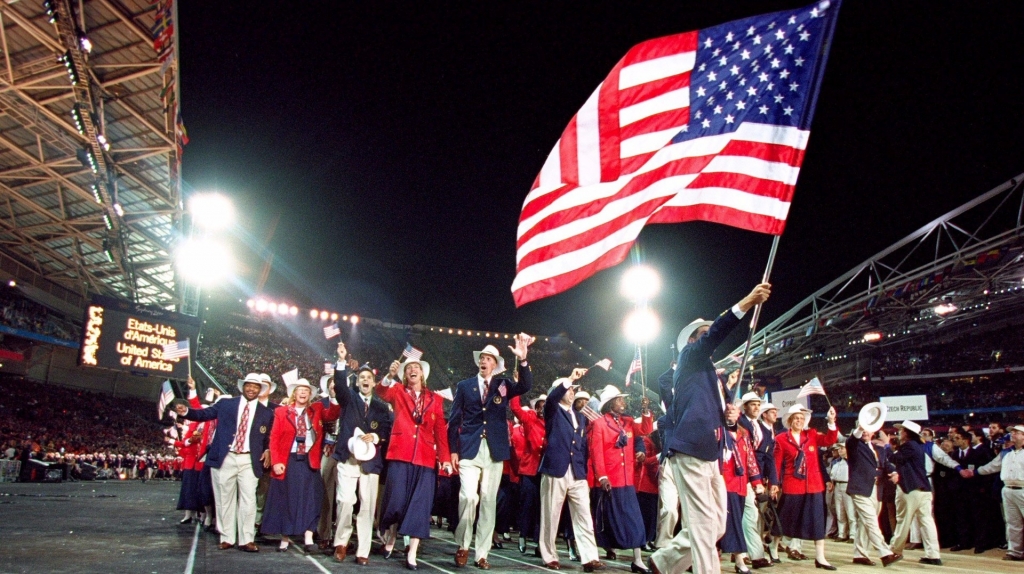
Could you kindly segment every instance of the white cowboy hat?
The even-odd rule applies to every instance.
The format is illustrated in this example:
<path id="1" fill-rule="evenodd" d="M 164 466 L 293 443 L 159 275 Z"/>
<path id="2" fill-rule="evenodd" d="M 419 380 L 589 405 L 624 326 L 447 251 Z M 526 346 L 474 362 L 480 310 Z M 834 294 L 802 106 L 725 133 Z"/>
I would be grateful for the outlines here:
<path id="1" fill-rule="evenodd" d="M 310 392 L 310 400 L 314 399 L 317 395 L 317 391 L 315 387 L 304 378 L 301 378 L 293 383 L 286 386 L 287 394 L 290 397 L 295 389 L 299 387 L 304 386 L 308 388 Z"/>
<path id="2" fill-rule="evenodd" d="M 270 388 L 269 384 L 261 378 L 259 374 L 255 373 L 248 373 L 243 380 L 237 380 L 237 387 L 241 393 L 243 392 L 244 384 L 251 383 L 260 385 L 262 390 L 265 390 Z"/>
<path id="3" fill-rule="evenodd" d="M 489 355 L 495 358 L 497 365 L 492 374 L 497 374 L 505 371 L 505 365 L 504 360 L 500 355 L 500 353 L 497 348 L 489 344 L 482 349 L 482 350 L 473 352 L 474 360 L 475 364 L 479 364 L 481 354 L 482 355 Z"/>
<path id="4" fill-rule="evenodd" d="M 763 414 L 771 410 L 779 410 L 776 406 L 770 402 L 762 402 L 760 413 Z"/>
<path id="5" fill-rule="evenodd" d="M 277 390 L 277 384 L 272 379 L 270 375 L 265 373 L 260 373 L 259 376 L 262 381 L 266 382 L 269 386 L 269 393 L 272 394 Z"/>
<path id="6" fill-rule="evenodd" d="M 886 420 L 888 408 L 887 405 L 881 402 L 872 402 L 863 406 L 858 415 L 858 425 L 865 431 L 871 433 L 875 432 L 882 428 Z"/>
<path id="7" fill-rule="evenodd" d="M 430 366 L 428 362 L 421 360 L 408 359 L 400 365 L 398 371 L 399 379 L 404 381 L 405 370 L 407 366 L 413 363 L 419 364 L 422 370 L 424 382 L 429 378 Z"/>
<path id="8" fill-rule="evenodd" d="M 591 395 L 585 391 L 580 391 L 575 394 L 575 399 L 585 399 L 589 401 L 591 397 Z"/>
<path id="9" fill-rule="evenodd" d="M 920 435 L 922 428 L 920 425 L 912 421 L 906 420 L 901 423 L 893 426 L 898 429 L 905 429 L 917 435 Z"/>
<path id="10" fill-rule="evenodd" d="M 798 413 L 808 415 L 812 413 L 812 411 L 804 407 L 800 403 L 795 403 L 789 407 L 783 417 L 783 424 L 786 429 L 790 428 L 790 418 L 794 415 Z"/>
<path id="11" fill-rule="evenodd" d="M 749 402 L 759 402 L 759 403 L 763 402 L 760 396 L 753 392 L 747 392 L 741 397 L 740 402 L 741 405 L 744 405 Z"/>
<path id="12" fill-rule="evenodd" d="M 1014 425 L 1007 428 L 1007 432 L 1014 431 L 1024 432 L 1024 425 L 1020 424 L 1016 424 L 1018 425 Z"/>
<path id="13" fill-rule="evenodd" d="M 325 396 L 329 396 L 328 382 L 334 375 L 323 375 L 320 379 L 320 383 L 319 383 L 322 395 Z"/>
<path id="14" fill-rule="evenodd" d="M 686 326 L 682 329 L 677 337 L 676 349 L 680 350 L 687 345 L 690 337 L 700 328 L 706 326 L 711 326 L 714 322 L 701 319 L 699 318 Z"/>
<path id="15" fill-rule="evenodd" d="M 541 401 L 546 401 L 547 397 L 547 395 L 546 394 L 542 394 L 530 400 L 530 408 L 532 409 L 536 409 L 536 404 Z"/>
<path id="16" fill-rule="evenodd" d="M 613 385 L 608 385 L 600 392 L 600 401 L 598 411 L 603 412 L 603 407 L 617 397 L 627 397 L 628 395 L 621 392 L 618 388 Z"/>
<path id="17" fill-rule="evenodd" d="M 357 460 L 363 462 L 371 460 L 375 454 L 375 445 L 360 438 L 366 434 L 358 427 L 354 430 L 353 435 L 347 442 L 348 449 L 352 456 Z"/>

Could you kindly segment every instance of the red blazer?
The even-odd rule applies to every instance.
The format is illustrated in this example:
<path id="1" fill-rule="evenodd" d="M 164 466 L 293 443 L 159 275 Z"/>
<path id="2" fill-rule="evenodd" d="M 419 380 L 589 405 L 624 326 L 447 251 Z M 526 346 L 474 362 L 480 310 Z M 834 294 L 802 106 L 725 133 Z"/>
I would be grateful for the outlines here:
<path id="1" fill-rule="evenodd" d="M 513 413 L 521 422 L 524 441 L 520 449 L 513 440 L 513 446 L 520 459 L 519 474 L 527 476 L 535 476 L 538 471 L 545 443 L 545 423 L 534 410 L 522 408 L 519 395 L 510 400 L 509 405 Z"/>
<path id="2" fill-rule="evenodd" d="M 200 446 L 203 437 L 192 437 L 198 427 L 199 423 L 190 420 L 183 430 L 184 438 L 175 441 L 173 445 L 176 449 L 178 456 L 182 457 L 181 469 L 186 470 L 202 470 L 202 463 L 198 462 Z M 199 429 L 201 434 L 203 429 Z"/>
<path id="3" fill-rule="evenodd" d="M 749 483 L 756 486 L 762 483 L 761 471 L 757 463 L 755 452 L 748 433 L 743 427 L 737 425 L 737 432 L 731 433 L 735 443 L 735 448 L 730 461 L 722 461 L 722 474 L 725 481 L 727 492 L 739 495 L 746 496 Z M 743 470 L 743 474 L 737 474 L 737 460 Z"/>
<path id="4" fill-rule="evenodd" d="M 271 476 L 276 479 L 283 480 L 286 475 L 292 446 L 297 433 L 297 420 L 292 409 L 283 405 L 274 410 L 274 420 L 271 430 L 270 440 Z M 313 443 L 307 450 L 307 461 L 311 469 L 318 470 L 321 466 L 323 433 L 323 422 L 337 420 L 340 414 L 340 406 L 334 403 L 326 409 L 321 401 L 311 401 L 307 406 L 304 416 L 307 412 L 310 418 Z M 280 474 L 274 474 L 272 469 L 275 464 L 285 464 L 285 471 Z"/>
<path id="5" fill-rule="evenodd" d="M 658 494 L 658 474 L 660 466 L 658 459 L 658 453 L 653 442 L 649 437 L 646 436 L 642 438 L 646 451 L 646 457 L 643 463 L 635 463 L 635 483 L 637 492 L 653 494 Z"/>
<path id="6" fill-rule="evenodd" d="M 782 481 L 782 493 L 787 494 L 807 494 L 824 492 L 825 488 L 819 462 L 818 447 L 828 447 L 836 443 L 838 438 L 838 429 L 830 430 L 826 435 L 821 435 L 814 429 L 807 429 L 801 433 L 801 444 L 797 444 L 790 431 L 786 431 L 777 435 L 775 441 L 775 461 L 777 473 Z M 806 465 L 806 478 L 801 479 L 794 476 L 794 465 L 797 454 L 802 448 Z"/>
<path id="7" fill-rule="evenodd" d="M 443 463 L 450 463 L 451 459 L 447 435 L 447 426 L 443 409 L 443 398 L 432 391 L 424 387 L 422 392 L 425 406 L 421 422 L 417 424 L 413 416 L 415 401 L 406 390 L 405 384 L 393 384 L 386 387 L 380 384 L 375 387 L 375 391 L 381 399 L 391 404 L 395 414 L 395 419 L 391 434 L 391 442 L 385 459 L 407 462 L 416 465 L 434 469 L 439 461 Z"/>
<path id="8" fill-rule="evenodd" d="M 635 461 L 634 438 L 649 435 L 653 427 L 652 415 L 642 416 L 639 423 L 631 417 L 622 416 L 617 423 L 611 414 L 606 414 L 588 425 L 588 442 L 590 461 L 588 476 L 592 474 L 591 484 L 595 486 L 600 485 L 600 478 L 607 477 L 613 488 L 630 486 L 634 486 L 635 474 L 634 467 Z M 620 428 L 626 433 L 626 445 L 620 448 L 616 446 L 620 433 Z"/>

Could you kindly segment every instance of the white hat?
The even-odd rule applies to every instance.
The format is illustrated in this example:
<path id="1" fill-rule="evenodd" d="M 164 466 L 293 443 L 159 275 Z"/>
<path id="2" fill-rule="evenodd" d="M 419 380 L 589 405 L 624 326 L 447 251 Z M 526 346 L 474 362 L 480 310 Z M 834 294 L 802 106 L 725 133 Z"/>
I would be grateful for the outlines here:
<path id="1" fill-rule="evenodd" d="M 762 402 L 762 398 L 754 392 L 747 392 L 741 397 L 740 402 L 741 405 L 744 405 L 749 402 Z"/>
<path id="2" fill-rule="evenodd" d="M 1014 431 L 1024 432 L 1024 424 L 1018 424 L 1007 427 L 1007 432 Z"/>
<path id="3" fill-rule="evenodd" d="M 699 318 L 686 326 L 682 329 L 677 337 L 676 348 L 680 350 L 687 345 L 690 337 L 700 328 L 706 326 L 711 326 L 714 322 L 704 320 Z"/>
<path id="4" fill-rule="evenodd" d="M 604 406 L 617 397 L 627 397 L 628 395 L 621 392 L 618 388 L 613 385 L 608 385 L 600 392 L 600 401 L 598 410 L 602 413 Z"/>
<path id="5" fill-rule="evenodd" d="M 287 395 L 290 397 L 295 389 L 301 386 L 307 387 L 310 391 L 310 401 L 317 396 L 317 390 L 313 387 L 314 386 L 302 377 L 293 383 L 286 386 L 287 390 Z"/>
<path id="6" fill-rule="evenodd" d="M 243 389 L 245 383 L 251 383 L 260 385 L 262 390 L 270 389 L 270 385 L 256 373 L 248 373 L 243 380 L 237 381 L 237 386 L 240 392 L 244 392 Z"/>
<path id="7" fill-rule="evenodd" d="M 328 382 L 334 375 L 323 375 L 320 379 L 320 386 L 321 392 L 323 396 L 329 396 Z"/>
<path id="8" fill-rule="evenodd" d="M 413 363 L 419 364 L 422 370 L 424 382 L 429 378 L 430 366 L 428 362 L 421 360 L 414 360 L 409 358 L 399 366 L 398 373 L 399 379 L 404 381 L 405 370 L 407 366 Z"/>
<path id="9" fill-rule="evenodd" d="M 260 373 L 259 376 L 262 381 L 266 382 L 269 386 L 269 395 L 275 392 L 277 388 L 276 382 L 274 382 L 269 374 L 264 373 Z"/>
<path id="10" fill-rule="evenodd" d="M 914 433 L 920 435 L 922 429 L 920 425 L 912 421 L 906 420 L 901 423 L 894 425 L 897 429 L 904 429 Z"/>
<path id="11" fill-rule="evenodd" d="M 783 418 L 783 424 L 786 429 L 790 428 L 789 421 L 792 416 L 799 413 L 807 415 L 813 412 L 799 404 L 800 403 L 795 403 L 788 408 Z"/>
<path id="12" fill-rule="evenodd" d="M 591 397 L 591 395 L 585 391 L 580 391 L 575 394 L 575 399 L 585 399 L 589 400 Z"/>
<path id="13" fill-rule="evenodd" d="M 360 438 L 366 434 L 358 427 L 354 429 L 353 436 L 347 441 L 348 450 L 356 460 L 363 462 L 371 460 L 374 456 L 375 452 L 375 445 Z"/>
<path id="14" fill-rule="evenodd" d="M 878 431 L 884 424 L 887 416 L 888 406 L 881 402 L 872 402 L 863 406 L 858 415 L 858 425 L 865 431 L 871 433 Z"/>
<path id="15" fill-rule="evenodd" d="M 764 402 L 761 406 L 760 413 L 763 414 L 771 410 L 779 410 L 776 406 L 770 402 Z"/>
<path id="16" fill-rule="evenodd" d="M 495 358 L 497 365 L 493 372 L 495 374 L 505 371 L 505 365 L 504 360 L 501 356 L 497 348 L 489 344 L 480 351 L 474 351 L 473 354 L 475 363 L 479 365 L 480 356 L 485 354 L 490 355 Z"/>
<path id="17" fill-rule="evenodd" d="M 542 394 L 530 400 L 530 408 L 535 409 L 536 409 L 536 404 L 541 401 L 546 401 L 547 397 L 547 395 L 546 394 Z"/>

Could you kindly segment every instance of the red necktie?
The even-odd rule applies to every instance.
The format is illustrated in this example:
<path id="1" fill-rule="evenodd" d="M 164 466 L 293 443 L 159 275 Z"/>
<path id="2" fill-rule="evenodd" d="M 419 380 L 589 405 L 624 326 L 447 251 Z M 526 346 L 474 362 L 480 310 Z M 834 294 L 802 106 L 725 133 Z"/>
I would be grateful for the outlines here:
<path id="1" fill-rule="evenodd" d="M 238 429 L 236 433 L 236 438 L 234 448 L 235 453 L 243 453 L 245 448 L 245 439 L 247 434 L 249 413 L 249 403 L 246 402 Z"/>
<path id="2" fill-rule="evenodd" d="M 305 437 L 307 433 L 307 426 L 305 414 L 305 410 L 298 418 L 297 427 L 297 435 Z M 306 453 L 306 446 L 304 441 L 298 443 L 297 448 L 297 454 L 301 455 Z"/>

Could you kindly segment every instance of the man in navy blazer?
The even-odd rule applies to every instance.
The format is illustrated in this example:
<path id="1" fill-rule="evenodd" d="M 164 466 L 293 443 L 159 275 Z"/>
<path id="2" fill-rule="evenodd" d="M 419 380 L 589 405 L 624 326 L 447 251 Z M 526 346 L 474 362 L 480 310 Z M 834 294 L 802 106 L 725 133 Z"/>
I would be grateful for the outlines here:
<path id="1" fill-rule="evenodd" d="M 487 558 L 491 546 L 496 517 L 496 502 L 504 461 L 510 459 L 510 442 L 507 421 L 508 401 L 529 391 L 532 386 L 532 375 L 527 362 L 528 347 L 535 340 L 525 333 L 515 336 L 515 347 L 509 347 L 518 360 L 518 381 L 498 376 L 504 369 L 504 362 L 496 348 L 492 344 L 473 354 L 479 368 L 477 376 L 458 382 L 448 422 L 448 435 L 452 464 L 460 472 L 459 513 L 460 517 L 455 536 L 459 548 L 455 556 L 456 566 L 461 567 L 468 562 L 468 550 L 474 530 L 478 503 L 480 519 L 476 527 L 474 563 L 481 569 L 489 569 Z"/>
<path id="2" fill-rule="evenodd" d="M 759 417 L 762 403 L 761 397 L 753 392 L 747 392 L 740 400 L 742 413 L 737 421 L 748 433 L 754 449 L 756 460 L 761 471 L 762 481 L 773 496 L 777 494 L 780 483 L 778 479 L 774 458 L 774 439 L 772 431 L 762 423 Z M 744 503 L 744 514 L 743 518 L 744 534 L 747 544 L 752 565 L 756 569 L 769 567 L 773 564 L 765 555 L 762 531 L 762 522 L 754 490 L 748 483 L 748 490 Z"/>
<path id="3" fill-rule="evenodd" d="M 720 573 L 720 562 L 716 548 L 717 541 L 725 532 L 725 487 L 718 464 L 724 445 L 725 405 L 731 401 L 730 393 L 719 380 L 711 356 L 749 310 L 767 300 L 770 294 L 770 284 L 763 283 L 758 285 L 743 299 L 712 322 L 698 320 L 691 323 L 679 334 L 680 349 L 671 391 L 662 388 L 662 401 L 666 404 L 673 428 L 666 433 L 664 446 L 668 457 L 668 467 L 674 475 L 680 498 L 683 517 L 689 536 L 682 531 L 651 557 L 649 566 L 657 574 L 683 574 L 691 564 L 694 574 Z"/>
<path id="4" fill-rule="evenodd" d="M 337 462 L 337 497 L 338 519 L 334 542 L 336 561 L 343 562 L 347 554 L 347 546 L 352 533 L 352 517 L 356 501 L 361 505 L 356 520 L 357 543 L 356 560 L 359 565 L 367 565 L 373 537 L 372 533 L 380 475 L 384 470 L 383 450 L 390 437 L 393 419 L 387 404 L 374 395 L 375 375 L 369 364 L 357 369 L 356 387 L 350 387 L 346 361 L 347 351 L 343 342 L 339 342 L 337 349 L 338 360 L 334 377 L 335 397 L 342 410 L 333 457 Z M 349 450 L 349 443 L 358 429 L 361 436 L 357 439 L 374 445 L 372 459 L 360 460 Z"/>
<path id="5" fill-rule="evenodd" d="M 177 405 L 176 412 L 188 420 L 199 421 L 217 420 L 217 430 L 213 442 L 209 447 L 205 464 L 210 467 L 216 497 L 217 526 L 221 533 L 219 547 L 226 550 L 238 544 L 239 549 L 248 552 L 259 552 L 255 543 L 256 493 L 259 478 L 263 473 L 263 462 L 265 455 L 269 461 L 269 439 L 273 416 L 272 411 L 257 401 L 261 388 L 268 386 L 253 372 L 238 384 L 242 396 L 219 401 L 204 409 L 190 409 L 184 405 Z"/>
<path id="6" fill-rule="evenodd" d="M 879 506 L 876 494 L 876 486 L 892 468 L 888 462 L 885 449 L 871 443 L 874 433 L 859 426 L 846 442 L 847 460 L 849 470 L 847 492 L 853 504 L 857 529 L 854 545 L 853 564 L 872 566 L 876 564 L 867 556 L 868 548 L 873 547 L 878 553 L 884 566 L 903 559 L 902 555 L 893 553 L 886 543 L 879 527 L 877 518 Z"/>
<path id="7" fill-rule="evenodd" d="M 590 505 L 587 477 L 587 449 L 584 433 L 588 422 L 583 414 L 572 408 L 578 386 L 574 384 L 587 370 L 575 369 L 570 377 L 556 380 L 548 392 L 544 407 L 545 439 L 546 446 L 538 471 L 541 475 L 540 493 L 541 499 L 541 521 L 539 541 L 539 549 L 542 560 L 548 568 L 557 569 L 559 565 L 556 542 L 559 519 L 564 502 L 568 499 L 568 505 L 581 561 L 586 572 L 591 572 L 599 563 Z"/>

